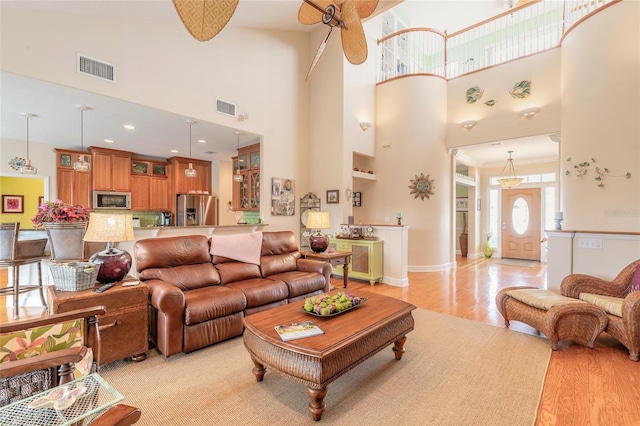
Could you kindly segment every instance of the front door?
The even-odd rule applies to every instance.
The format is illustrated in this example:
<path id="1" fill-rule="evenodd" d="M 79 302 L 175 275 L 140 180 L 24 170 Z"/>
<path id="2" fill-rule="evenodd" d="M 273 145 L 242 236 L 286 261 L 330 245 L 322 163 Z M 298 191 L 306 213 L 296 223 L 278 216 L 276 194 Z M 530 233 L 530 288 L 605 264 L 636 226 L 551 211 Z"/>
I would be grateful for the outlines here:
<path id="1" fill-rule="evenodd" d="M 541 192 L 540 188 L 531 188 L 527 189 L 511 189 L 502 191 L 502 221 L 501 254 L 503 258 L 510 258 L 534 260 L 540 260 L 540 218 Z"/>

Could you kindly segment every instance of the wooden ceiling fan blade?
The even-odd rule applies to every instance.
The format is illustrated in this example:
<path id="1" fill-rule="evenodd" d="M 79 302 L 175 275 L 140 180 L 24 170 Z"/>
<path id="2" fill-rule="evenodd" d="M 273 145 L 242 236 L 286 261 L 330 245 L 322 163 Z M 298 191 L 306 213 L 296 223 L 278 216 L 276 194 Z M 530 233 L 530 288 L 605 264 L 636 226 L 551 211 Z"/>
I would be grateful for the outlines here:
<path id="1" fill-rule="evenodd" d="M 334 27 L 330 27 L 330 28 L 320 45 L 312 62 L 306 77 L 305 80 L 307 80 L 309 76 L 310 76 L 316 65 L 321 56 L 328 41 L 330 35 Z"/>
<path id="2" fill-rule="evenodd" d="M 217 35 L 226 25 L 234 13 L 239 0 L 173 0 L 174 5 L 181 20 L 191 35 L 199 41 L 208 41 Z"/>
<path id="3" fill-rule="evenodd" d="M 359 17 L 362 19 L 366 18 L 372 15 L 375 10 L 378 6 L 379 0 L 350 0 L 355 3 L 355 6 L 358 12 Z"/>
<path id="4" fill-rule="evenodd" d="M 319 23 L 322 21 L 323 13 L 318 10 L 310 4 L 307 1 L 303 0 L 298 13 L 298 21 L 303 24 L 307 25 L 311 25 Z M 336 4 L 330 0 L 310 0 L 317 6 L 323 10 L 330 4 Z"/>
<path id="5" fill-rule="evenodd" d="M 360 18 L 357 10 L 353 2 L 346 0 L 342 6 L 342 20 L 344 25 L 341 29 L 341 35 L 343 50 L 346 57 L 349 62 L 355 65 L 361 64 L 367 59 L 368 53 L 366 39 Z"/>

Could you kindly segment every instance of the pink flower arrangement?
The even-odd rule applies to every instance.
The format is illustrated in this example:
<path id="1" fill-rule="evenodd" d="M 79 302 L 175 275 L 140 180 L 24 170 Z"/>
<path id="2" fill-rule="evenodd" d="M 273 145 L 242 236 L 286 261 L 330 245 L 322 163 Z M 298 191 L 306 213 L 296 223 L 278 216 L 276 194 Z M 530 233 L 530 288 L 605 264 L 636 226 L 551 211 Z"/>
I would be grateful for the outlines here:
<path id="1" fill-rule="evenodd" d="M 38 207 L 36 216 L 31 219 L 32 223 L 38 228 L 42 227 L 44 222 L 63 223 L 84 222 L 88 220 L 88 213 L 87 208 L 80 205 L 72 205 L 64 202 L 58 199 L 52 202 L 48 201 L 41 203 Z"/>

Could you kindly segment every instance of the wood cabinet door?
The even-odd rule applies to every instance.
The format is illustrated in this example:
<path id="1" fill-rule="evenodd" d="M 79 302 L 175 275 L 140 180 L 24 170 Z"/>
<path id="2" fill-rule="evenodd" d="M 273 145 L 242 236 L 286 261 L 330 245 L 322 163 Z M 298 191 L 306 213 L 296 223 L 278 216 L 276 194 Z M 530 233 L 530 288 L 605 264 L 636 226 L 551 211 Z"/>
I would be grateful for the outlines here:
<path id="1" fill-rule="evenodd" d="M 148 176 L 140 175 L 135 175 L 131 177 L 131 210 L 149 210 L 150 206 L 150 179 Z"/>
<path id="2" fill-rule="evenodd" d="M 63 168 L 59 168 L 57 172 L 57 198 L 61 200 L 66 203 L 73 203 L 73 199 L 72 195 L 74 182 L 74 177 L 75 171 L 72 169 Z"/>
<path id="3" fill-rule="evenodd" d="M 74 172 L 74 177 L 72 199 L 74 204 L 81 205 L 90 208 L 92 208 L 91 172 Z"/>
<path id="4" fill-rule="evenodd" d="M 170 199 L 169 200 L 170 187 L 168 178 L 152 177 L 148 179 L 150 184 L 149 193 L 149 204 L 151 210 L 171 210 Z"/>
<path id="5" fill-rule="evenodd" d="M 115 170 L 112 170 L 111 159 L 111 155 L 98 152 L 93 152 L 93 159 L 92 171 L 93 175 L 93 190 L 104 190 L 108 191 L 113 190 L 111 177 Z M 127 170 L 127 176 L 131 173 Z"/>
<path id="6" fill-rule="evenodd" d="M 114 154 L 112 157 L 112 190 L 117 191 L 127 192 L 131 191 L 131 157 Z"/>

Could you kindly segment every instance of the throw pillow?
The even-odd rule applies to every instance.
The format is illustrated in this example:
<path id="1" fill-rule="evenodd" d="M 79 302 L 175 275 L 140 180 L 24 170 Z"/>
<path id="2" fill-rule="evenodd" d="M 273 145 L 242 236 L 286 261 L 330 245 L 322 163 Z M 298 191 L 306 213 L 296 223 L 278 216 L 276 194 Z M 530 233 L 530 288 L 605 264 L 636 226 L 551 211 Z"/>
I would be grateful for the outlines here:
<path id="1" fill-rule="evenodd" d="M 638 264 L 635 271 L 631 281 L 631 285 L 630 288 L 629 293 L 640 291 L 640 264 Z"/>
<path id="2" fill-rule="evenodd" d="M 262 244 L 262 233 L 261 231 L 244 234 L 222 235 L 218 236 L 212 235 L 210 254 L 225 257 L 242 262 L 258 265 L 260 264 L 260 256 Z"/>

